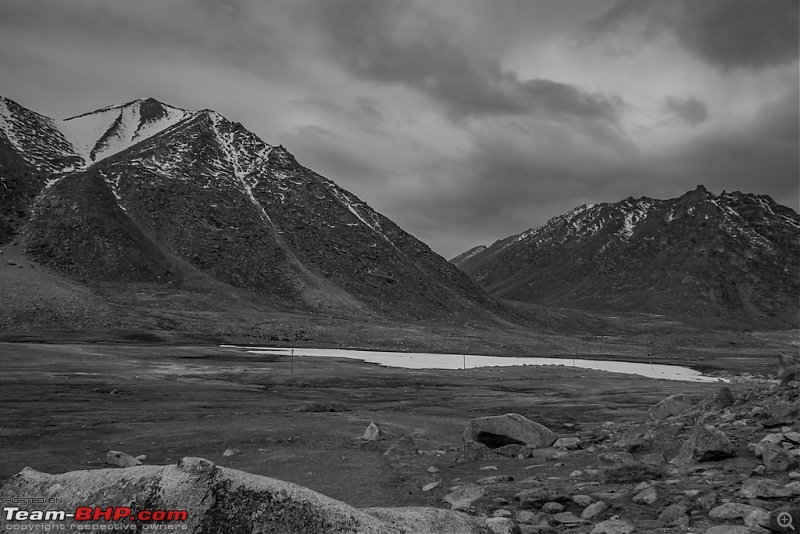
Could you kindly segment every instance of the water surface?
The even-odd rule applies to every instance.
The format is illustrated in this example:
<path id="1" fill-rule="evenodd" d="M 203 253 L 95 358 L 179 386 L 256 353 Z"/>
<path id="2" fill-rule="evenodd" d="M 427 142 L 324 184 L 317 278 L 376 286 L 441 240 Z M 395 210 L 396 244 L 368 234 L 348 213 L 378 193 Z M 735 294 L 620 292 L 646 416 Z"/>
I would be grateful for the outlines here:
<path id="1" fill-rule="evenodd" d="M 486 367 L 536 365 L 559 365 L 637 375 L 661 379 L 700 382 L 712 382 L 725 381 L 719 378 L 705 375 L 698 371 L 685 367 L 672 365 L 564 358 L 530 357 L 511 357 L 425 353 L 369 351 L 338 349 L 248 347 L 235 346 L 250 353 L 302 357 L 307 356 L 344 358 L 355 359 L 388 367 L 415 369 L 456 369 Z"/>

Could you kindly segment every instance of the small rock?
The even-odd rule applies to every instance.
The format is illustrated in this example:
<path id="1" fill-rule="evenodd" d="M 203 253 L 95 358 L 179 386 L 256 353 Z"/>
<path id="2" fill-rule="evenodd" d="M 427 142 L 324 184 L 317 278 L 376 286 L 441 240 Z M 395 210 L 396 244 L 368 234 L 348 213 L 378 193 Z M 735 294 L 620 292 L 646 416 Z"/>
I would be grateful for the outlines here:
<path id="1" fill-rule="evenodd" d="M 717 493 L 712 491 L 699 497 L 695 502 L 698 507 L 704 510 L 711 510 L 716 502 L 718 498 Z"/>
<path id="2" fill-rule="evenodd" d="M 633 524 L 626 520 L 622 519 L 609 519 L 609 520 L 596 524 L 590 534 L 631 534 L 635 532 L 635 528 Z"/>
<path id="3" fill-rule="evenodd" d="M 492 515 L 494 516 L 492 517 L 511 517 L 513 514 L 510 510 L 501 508 L 494 511 Z"/>
<path id="4" fill-rule="evenodd" d="M 644 464 L 649 465 L 661 465 L 666 463 L 666 459 L 663 453 L 659 452 L 655 453 L 651 453 L 641 457 L 639 461 Z"/>
<path id="5" fill-rule="evenodd" d="M 762 459 L 767 470 L 771 472 L 781 472 L 793 470 L 800 466 L 800 461 L 795 457 L 782 448 L 770 443 L 763 446 Z"/>
<path id="6" fill-rule="evenodd" d="M 519 534 L 521 529 L 510 519 L 502 517 L 494 517 L 485 519 L 486 525 L 493 534 Z"/>
<path id="7" fill-rule="evenodd" d="M 754 511 L 760 508 L 741 503 L 729 502 L 712 509 L 709 513 L 709 517 L 713 519 L 742 519 Z"/>
<path id="8" fill-rule="evenodd" d="M 792 491 L 779 483 L 768 479 L 753 479 L 751 478 L 744 481 L 740 491 L 743 497 L 750 499 L 755 498 L 779 498 L 792 496 Z"/>
<path id="9" fill-rule="evenodd" d="M 726 525 L 720 525 L 711 527 L 705 531 L 705 534 L 750 534 L 750 529 L 745 526 Z"/>
<path id="10" fill-rule="evenodd" d="M 496 471 L 498 468 L 496 466 L 490 465 L 486 465 L 488 466 L 483 466 L 479 468 L 479 470 L 486 471 Z"/>
<path id="11" fill-rule="evenodd" d="M 761 528 L 763 525 L 770 526 L 771 517 L 770 513 L 762 509 L 757 509 L 748 514 L 744 519 L 745 525 L 757 532 L 765 532 L 767 531 Z"/>
<path id="12" fill-rule="evenodd" d="M 532 524 L 539 523 L 540 519 L 540 514 L 536 514 L 532 512 L 525 510 L 521 510 L 516 513 L 515 520 L 520 523 Z"/>
<path id="13" fill-rule="evenodd" d="M 606 503 L 603 501 L 598 501 L 594 503 L 589 505 L 583 510 L 581 514 L 581 518 L 589 520 L 591 519 L 595 519 L 601 515 L 606 511 L 607 507 Z"/>
<path id="14" fill-rule="evenodd" d="M 513 497 L 520 502 L 520 507 L 527 508 L 539 507 L 545 503 L 556 500 L 555 494 L 551 491 L 545 488 L 531 488 L 519 492 Z"/>
<path id="15" fill-rule="evenodd" d="M 637 504 L 646 505 L 650 505 L 654 503 L 658 498 L 656 489 L 652 487 L 649 487 L 637 494 L 632 498 L 632 501 Z"/>
<path id="16" fill-rule="evenodd" d="M 240 452 L 239 449 L 232 448 L 228 448 L 223 452 L 222 456 L 225 457 L 229 457 L 237 454 Z"/>
<path id="17" fill-rule="evenodd" d="M 134 457 L 124 452 L 109 450 L 106 454 L 106 463 L 109 464 L 118 466 L 123 468 L 137 466 L 142 464 L 142 462 Z"/>
<path id="18" fill-rule="evenodd" d="M 694 404 L 686 395 L 680 394 L 676 394 L 664 399 L 654 406 L 649 409 L 650 418 L 654 421 L 659 421 L 667 418 L 673 415 L 679 414 L 684 412 L 691 408 Z"/>
<path id="19" fill-rule="evenodd" d="M 481 498 L 485 494 L 484 490 L 481 486 L 474 484 L 467 484 L 460 486 L 452 492 L 444 497 L 444 501 L 450 503 L 452 509 L 469 509 L 473 502 Z"/>
<path id="20" fill-rule="evenodd" d="M 435 473 L 439 472 L 439 469 L 437 467 L 433 466 L 429 466 L 427 469 L 427 472 L 431 473 Z"/>
<path id="21" fill-rule="evenodd" d="M 405 435 L 392 445 L 383 455 L 390 456 L 388 455 L 404 456 L 417 455 L 419 452 L 411 436 L 409 435 Z"/>
<path id="22" fill-rule="evenodd" d="M 513 480 L 513 478 L 509 476 L 505 475 L 496 475 L 482 478 L 477 481 L 478 484 L 483 485 L 488 485 Z"/>
<path id="23" fill-rule="evenodd" d="M 690 520 L 687 514 L 687 507 L 682 503 L 677 503 L 669 506 L 662 511 L 658 518 L 658 521 L 663 524 L 669 526 L 686 526 L 689 524 Z"/>
<path id="24" fill-rule="evenodd" d="M 437 487 L 441 484 L 441 480 L 427 484 L 421 488 L 423 492 L 426 492 L 431 491 L 431 490 L 436 488 Z"/>
<path id="25" fill-rule="evenodd" d="M 373 422 L 371 422 L 366 429 L 364 434 L 361 439 L 365 441 L 377 441 L 385 439 L 385 436 L 382 430 Z"/>
<path id="26" fill-rule="evenodd" d="M 468 442 L 456 453 L 455 458 L 456 463 L 460 463 L 474 461 L 496 459 L 497 455 L 485 444 L 473 442 Z"/>
<path id="27" fill-rule="evenodd" d="M 580 444 L 580 439 L 577 437 L 563 437 L 555 441 L 552 446 L 555 448 L 562 448 L 570 450 L 574 450 L 579 448 Z"/>
<path id="28" fill-rule="evenodd" d="M 593 500 L 590 496 L 586 495 L 573 495 L 571 499 L 575 504 L 584 508 L 592 504 Z"/>
<path id="29" fill-rule="evenodd" d="M 564 511 L 564 506 L 559 503 L 551 501 L 543 504 L 541 510 L 545 513 L 550 514 L 554 514 L 559 513 Z"/>
<path id="30" fill-rule="evenodd" d="M 570 512 L 561 512 L 553 515 L 553 520 L 557 523 L 566 525 L 570 525 L 579 524 L 585 521 L 577 517 Z"/>

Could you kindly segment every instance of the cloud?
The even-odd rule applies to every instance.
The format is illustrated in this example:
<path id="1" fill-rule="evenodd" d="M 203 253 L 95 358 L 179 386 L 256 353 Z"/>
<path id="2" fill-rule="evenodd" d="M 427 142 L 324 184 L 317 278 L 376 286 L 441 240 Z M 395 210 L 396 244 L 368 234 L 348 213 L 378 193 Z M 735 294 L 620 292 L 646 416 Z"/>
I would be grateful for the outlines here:
<path id="1" fill-rule="evenodd" d="M 707 106 L 697 98 L 690 96 L 684 98 L 674 97 L 671 96 L 666 99 L 664 103 L 665 110 L 677 116 L 694 127 L 708 121 L 709 114 Z"/>
<path id="2" fill-rule="evenodd" d="M 665 34 L 673 35 L 686 50 L 702 60 L 722 70 L 739 69 L 760 69 L 783 65 L 797 60 L 800 19 L 800 4 L 795 0 L 770 0 L 761 2 L 749 0 L 673 0 L 669 2 L 658 0 L 619 0 L 605 13 L 586 25 L 588 43 L 607 38 L 616 39 L 621 34 L 642 41 L 651 42 Z"/>
<path id="3" fill-rule="evenodd" d="M 411 3 L 393 1 L 348 0 L 339 2 L 305 2 L 302 24 L 314 21 L 329 45 L 332 58 L 354 75 L 367 80 L 389 84 L 400 84 L 433 98 L 455 120 L 508 115 L 533 115 L 563 122 L 598 125 L 588 130 L 608 136 L 620 133 L 616 127 L 625 105 L 621 98 L 583 89 L 575 85 L 539 78 L 525 80 L 503 66 L 498 58 L 469 53 L 454 43 L 447 30 L 450 23 Z"/>

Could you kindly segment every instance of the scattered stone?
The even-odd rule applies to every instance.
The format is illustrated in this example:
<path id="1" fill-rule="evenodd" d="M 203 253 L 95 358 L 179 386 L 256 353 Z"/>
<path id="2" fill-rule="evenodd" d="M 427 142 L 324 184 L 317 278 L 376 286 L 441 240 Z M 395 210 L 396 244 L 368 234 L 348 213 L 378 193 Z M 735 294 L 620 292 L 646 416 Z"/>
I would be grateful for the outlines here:
<path id="1" fill-rule="evenodd" d="M 525 445 L 515 444 L 509 444 L 492 450 L 493 452 L 502 456 L 511 458 L 524 459 L 531 456 L 531 449 Z"/>
<path id="2" fill-rule="evenodd" d="M 609 519 L 609 520 L 596 524 L 590 534 L 633 534 L 636 530 L 632 523 L 623 519 Z"/>
<path id="3" fill-rule="evenodd" d="M 745 517 L 755 510 L 760 509 L 757 507 L 741 503 L 729 502 L 712 509 L 708 514 L 710 518 L 727 520 L 732 519 L 740 519 Z"/>
<path id="4" fill-rule="evenodd" d="M 767 470 L 771 472 L 780 472 L 789 471 L 797 468 L 800 464 L 797 457 L 793 456 L 784 449 L 774 444 L 768 443 L 763 446 L 762 451 L 762 459 Z"/>
<path id="5" fill-rule="evenodd" d="M 439 472 L 439 469 L 437 467 L 433 466 L 429 466 L 427 469 L 427 472 L 431 473 L 435 473 Z M 481 469 L 483 469 L 482 467 Z"/>
<path id="6" fill-rule="evenodd" d="M 593 500 L 591 496 L 585 495 L 573 495 L 571 499 L 575 504 L 584 508 L 592 504 Z"/>
<path id="7" fill-rule="evenodd" d="M 723 409 L 727 408 L 731 406 L 735 403 L 736 399 L 733 393 L 729 387 L 723 385 L 716 393 L 713 398 L 713 404 L 715 408 L 719 409 Z"/>
<path id="8" fill-rule="evenodd" d="M 763 526 L 769 526 L 771 519 L 770 513 L 763 509 L 759 509 L 753 511 L 744 518 L 745 525 L 757 532 L 768 532 L 767 530 L 760 528 Z"/>
<path id="9" fill-rule="evenodd" d="M 654 421 L 660 421 L 674 415 L 676 415 L 684 412 L 691 408 L 694 404 L 686 395 L 681 394 L 677 394 L 664 399 L 654 406 L 649 409 L 650 418 Z"/>
<path id="10" fill-rule="evenodd" d="M 571 450 L 575 450 L 579 448 L 580 444 L 580 439 L 577 437 L 563 437 L 555 441 L 552 446 L 555 448 L 561 448 Z"/>
<path id="11" fill-rule="evenodd" d="M 632 463 L 635 461 L 635 457 L 629 452 L 620 451 L 618 452 L 610 452 L 602 453 L 598 455 L 598 460 L 606 464 L 621 464 Z"/>
<path id="12" fill-rule="evenodd" d="M 657 520 L 662 524 L 668 526 L 688 526 L 690 519 L 687 514 L 687 508 L 685 504 L 681 503 L 677 503 L 669 506 L 662 511 Z"/>
<path id="13" fill-rule="evenodd" d="M 485 477 L 478 480 L 477 483 L 481 485 L 489 485 L 513 480 L 513 477 L 505 475 L 495 475 L 493 476 Z"/>
<path id="14" fill-rule="evenodd" d="M 637 494 L 631 499 L 634 503 L 642 505 L 650 505 L 654 503 L 658 497 L 656 489 L 653 487 L 648 487 Z"/>
<path id="15" fill-rule="evenodd" d="M 383 454 L 387 456 L 393 455 L 396 456 L 407 456 L 420 454 L 415 444 L 411 435 L 405 435 L 397 441 Z"/>
<path id="16" fill-rule="evenodd" d="M 124 452 L 109 450 L 106 454 L 106 463 L 109 464 L 124 468 L 142 465 L 142 462 L 134 457 Z"/>
<path id="17" fill-rule="evenodd" d="M 699 425 L 693 434 L 682 446 L 679 453 L 670 463 L 677 464 L 685 464 L 693 462 L 704 462 L 724 459 L 734 456 L 735 452 L 732 443 L 726 434 L 710 425 Z"/>
<path id="18" fill-rule="evenodd" d="M 493 512 L 493 517 L 511 517 L 513 514 L 510 510 L 502 508 L 498 509 Z"/>
<path id="19" fill-rule="evenodd" d="M 604 501 L 598 501 L 589 505 L 583 510 L 581 514 L 581 518 L 588 520 L 595 519 L 604 513 L 608 507 Z"/>
<path id="20" fill-rule="evenodd" d="M 493 517 L 485 520 L 486 525 L 493 534 L 520 534 L 520 529 L 511 519 L 500 517 Z"/>
<path id="21" fill-rule="evenodd" d="M 543 504 L 541 510 L 545 513 L 550 514 L 554 514 L 559 513 L 564 511 L 564 507 L 561 503 L 551 501 Z"/>
<path id="22" fill-rule="evenodd" d="M 422 487 L 422 491 L 425 492 L 431 491 L 431 490 L 436 488 L 436 487 L 440 486 L 441 482 L 441 480 L 433 482 L 432 482 Z"/>
<path id="23" fill-rule="evenodd" d="M 553 492 L 546 488 L 539 487 L 537 488 L 531 488 L 519 492 L 514 496 L 515 500 L 519 500 L 521 508 L 532 508 L 542 506 L 544 503 L 556 500 L 556 496 Z"/>
<path id="24" fill-rule="evenodd" d="M 497 458 L 497 455 L 485 444 L 473 442 L 468 442 L 461 447 L 455 456 L 456 463 L 471 462 L 471 461 L 490 460 Z"/>
<path id="25" fill-rule="evenodd" d="M 653 453 L 643 456 L 638 460 L 642 463 L 648 465 L 662 465 L 666 463 L 666 458 L 662 452 L 656 452 L 658 453 Z"/>
<path id="26" fill-rule="evenodd" d="M 444 497 L 444 500 L 450 504 L 452 509 L 457 510 L 469 509 L 473 502 L 481 498 L 485 493 L 484 489 L 480 486 L 476 484 L 466 484 L 459 487 Z"/>
<path id="27" fill-rule="evenodd" d="M 579 518 L 570 512 L 562 512 L 556 514 L 552 516 L 554 521 L 559 524 L 570 525 L 584 523 L 585 521 Z"/>
<path id="28" fill-rule="evenodd" d="M 775 498 L 788 497 L 792 496 L 792 491 L 781 484 L 772 480 L 766 479 L 753 479 L 751 478 L 744 481 L 740 491 L 743 497 L 751 499 L 756 498 Z"/>
<path id="29" fill-rule="evenodd" d="M 601 473 L 601 480 L 605 483 L 630 483 L 661 478 L 664 474 L 663 469 L 656 466 L 648 465 L 636 462 L 604 468 Z"/>
<path id="30" fill-rule="evenodd" d="M 530 448 L 539 448 L 551 446 L 556 440 L 555 434 L 545 426 L 530 420 L 518 414 L 511 413 L 500 416 L 493 416 L 473 419 L 467 426 L 462 437 L 464 442 L 473 442 L 482 443 L 492 448 L 496 448 L 512 444 L 524 445 Z"/>
<path id="31" fill-rule="evenodd" d="M 365 431 L 365 432 L 361 439 L 365 441 L 377 441 L 384 440 L 385 436 L 383 432 L 377 424 L 373 422 L 371 422 Z"/>
<path id="32" fill-rule="evenodd" d="M 186 473 L 194 475 L 211 475 L 217 473 L 217 468 L 215 464 L 207 459 L 196 457 L 183 457 L 177 464 L 177 469 Z"/>
<path id="33" fill-rule="evenodd" d="M 711 510 L 716 502 L 718 498 L 717 493 L 712 491 L 697 498 L 695 502 L 698 507 L 704 510 Z"/>
<path id="34" fill-rule="evenodd" d="M 750 530 L 748 527 L 744 526 L 729 525 L 720 525 L 711 527 L 705 531 L 705 534 L 750 534 Z"/>
<path id="35" fill-rule="evenodd" d="M 229 457 L 240 453 L 240 449 L 231 448 L 227 448 L 222 454 L 223 457 Z"/>

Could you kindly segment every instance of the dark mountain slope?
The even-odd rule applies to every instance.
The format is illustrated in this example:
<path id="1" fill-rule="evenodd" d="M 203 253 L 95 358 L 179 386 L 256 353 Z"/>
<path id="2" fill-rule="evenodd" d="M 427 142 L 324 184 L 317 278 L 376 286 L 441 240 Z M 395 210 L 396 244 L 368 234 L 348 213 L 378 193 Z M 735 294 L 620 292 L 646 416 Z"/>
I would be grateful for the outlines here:
<path id="1" fill-rule="evenodd" d="M 617 203 L 582 206 L 550 221 L 546 225 L 499 241 L 480 253 L 453 261 L 491 294 L 515 300 L 598 310 L 647 312 L 721 323 L 729 321 L 740 324 L 788 326 L 797 324 L 800 298 L 800 216 L 789 208 L 777 204 L 769 197 L 734 192 L 714 195 L 701 186 L 676 199 L 662 200 L 629 198 Z"/>
<path id="2" fill-rule="evenodd" d="M 228 285 L 257 293 L 267 303 L 310 310 L 379 315 L 407 319 L 456 319 L 512 317 L 519 315 L 493 302 L 463 273 L 353 195 L 301 165 L 282 147 L 270 146 L 242 126 L 210 110 L 195 112 L 174 108 L 148 98 L 63 120 L 16 120 L 16 115 L 41 117 L 20 107 L 11 109 L 0 122 L 8 147 L 2 164 L 25 167 L 11 189 L 16 200 L 2 211 L 8 220 L 15 213 L 15 229 L 23 222 L 24 247 L 32 258 L 63 273 L 86 281 L 177 283 L 191 271 L 203 272 Z M 38 143 L 11 142 L 20 139 L 57 139 L 46 163 L 29 154 Z"/>

